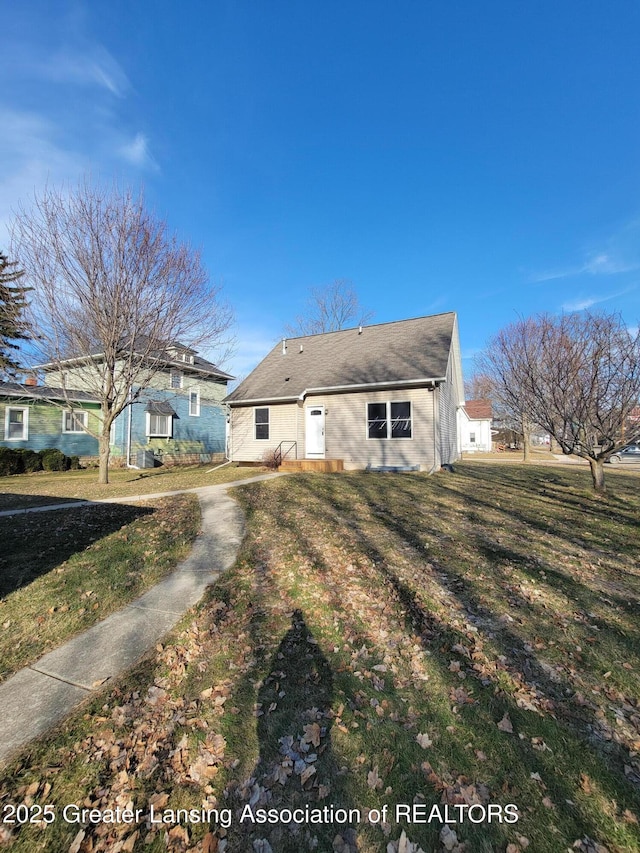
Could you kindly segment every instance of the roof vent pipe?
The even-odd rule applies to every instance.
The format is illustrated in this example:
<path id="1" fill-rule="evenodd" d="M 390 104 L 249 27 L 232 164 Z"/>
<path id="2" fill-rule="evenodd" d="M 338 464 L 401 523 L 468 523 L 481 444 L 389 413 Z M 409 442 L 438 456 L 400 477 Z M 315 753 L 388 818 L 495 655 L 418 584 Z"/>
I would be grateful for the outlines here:
<path id="1" fill-rule="evenodd" d="M 302 353 L 303 351 L 303 346 L 301 343 L 300 346 L 299 352 Z"/>
<path id="2" fill-rule="evenodd" d="M 287 345 L 286 340 L 284 337 L 282 340 L 282 354 L 285 355 L 286 355 L 287 349 Z"/>
<path id="3" fill-rule="evenodd" d="M 360 325 L 358 330 L 358 334 L 361 335 L 363 330 L 363 329 L 362 325 Z"/>

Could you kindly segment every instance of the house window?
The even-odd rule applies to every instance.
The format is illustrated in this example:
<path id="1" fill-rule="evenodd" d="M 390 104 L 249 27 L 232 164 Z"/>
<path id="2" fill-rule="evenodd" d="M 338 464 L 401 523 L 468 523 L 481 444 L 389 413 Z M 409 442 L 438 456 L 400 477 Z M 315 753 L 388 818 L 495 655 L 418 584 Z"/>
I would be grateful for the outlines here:
<path id="1" fill-rule="evenodd" d="M 367 436 L 371 439 L 377 439 L 398 438 L 403 439 L 412 437 L 412 425 L 411 402 L 401 402 L 367 403 Z"/>
<path id="2" fill-rule="evenodd" d="M 255 408 L 255 438 L 258 440 L 269 440 L 269 408 Z"/>
<path id="3" fill-rule="evenodd" d="M 181 371 L 172 370 L 170 374 L 170 389 L 181 389 L 183 385 L 183 375 Z"/>
<path id="4" fill-rule="evenodd" d="M 171 437 L 172 433 L 172 416 L 167 414 L 161 414 L 147 413 L 147 437 L 162 437 L 164 438 Z"/>
<path id="5" fill-rule="evenodd" d="M 476 442 L 476 436 L 475 432 L 470 432 L 469 438 L 470 444 L 475 444 Z"/>
<path id="6" fill-rule="evenodd" d="M 198 389 L 190 390 L 189 399 L 189 412 L 190 416 L 200 416 L 200 393 Z"/>
<path id="7" fill-rule="evenodd" d="M 5 440 L 27 440 L 28 436 L 28 418 L 29 412 L 28 408 L 7 407 L 5 417 Z"/>
<path id="8" fill-rule="evenodd" d="M 63 422 L 62 429 L 63 433 L 81 433 L 86 431 L 88 420 L 88 412 L 84 411 L 63 411 Z"/>

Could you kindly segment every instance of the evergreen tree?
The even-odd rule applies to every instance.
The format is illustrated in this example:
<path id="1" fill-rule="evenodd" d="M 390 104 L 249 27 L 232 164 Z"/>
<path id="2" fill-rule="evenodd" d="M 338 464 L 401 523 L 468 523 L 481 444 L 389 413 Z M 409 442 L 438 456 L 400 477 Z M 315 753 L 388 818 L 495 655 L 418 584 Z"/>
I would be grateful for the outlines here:
<path id="1" fill-rule="evenodd" d="M 10 262 L 5 254 L 0 251 L 0 373 L 13 373 L 20 365 L 12 358 L 13 350 L 17 350 L 19 345 L 15 341 L 30 340 L 29 325 L 24 318 L 24 312 L 27 305 L 26 294 L 27 289 L 23 287 L 18 283 L 25 271 L 15 269 L 16 263 Z"/>

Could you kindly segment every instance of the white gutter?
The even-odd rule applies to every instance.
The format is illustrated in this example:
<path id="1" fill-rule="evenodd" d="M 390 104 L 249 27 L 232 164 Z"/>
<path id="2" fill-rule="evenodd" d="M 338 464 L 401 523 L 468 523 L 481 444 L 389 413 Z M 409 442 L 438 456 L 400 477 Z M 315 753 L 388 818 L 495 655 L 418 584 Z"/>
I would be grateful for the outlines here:
<path id="1" fill-rule="evenodd" d="M 278 397 L 256 398 L 237 400 L 227 400 L 227 405 L 234 406 L 265 404 L 277 402 L 289 402 L 302 401 L 310 394 L 333 393 L 382 389 L 390 389 L 417 386 L 428 384 L 434 386 L 438 383 L 446 381 L 446 376 L 440 377 L 419 378 L 407 380 L 385 381 L 373 383 L 367 383 L 320 387 L 316 388 L 305 388 L 298 396 L 286 397 Z"/>
<path id="2" fill-rule="evenodd" d="M 303 400 L 307 395 L 311 394 L 330 393 L 352 391 L 360 391 L 382 389 L 390 388 L 389 389 L 423 385 L 428 384 L 435 385 L 435 383 L 446 381 L 446 377 L 435 377 L 431 378 L 421 378 L 408 380 L 386 381 L 371 383 L 352 384 L 341 386 L 331 386 L 316 388 L 307 388 L 299 395 L 298 399 Z"/>

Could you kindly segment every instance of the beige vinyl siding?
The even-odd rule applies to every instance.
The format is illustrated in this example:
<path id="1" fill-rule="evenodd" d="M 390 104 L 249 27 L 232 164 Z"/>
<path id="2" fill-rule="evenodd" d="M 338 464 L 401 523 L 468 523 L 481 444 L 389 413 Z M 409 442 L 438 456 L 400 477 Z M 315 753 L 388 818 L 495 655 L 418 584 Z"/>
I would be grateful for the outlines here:
<path id="1" fill-rule="evenodd" d="M 438 387 L 439 425 L 439 456 L 438 467 L 443 464 L 451 464 L 459 458 L 458 419 L 457 408 L 459 401 L 458 391 L 456 387 L 455 376 L 456 366 L 453 362 L 453 358 L 450 355 L 447 373 L 447 381 Z"/>
<path id="2" fill-rule="evenodd" d="M 232 408 L 231 422 L 230 453 L 233 461 L 260 461 L 266 451 L 272 451 L 283 441 L 297 441 L 297 459 L 305 458 L 305 408 L 322 406 L 325 410 L 325 459 L 343 459 L 345 467 L 360 468 L 383 466 L 420 466 L 420 470 L 432 470 L 435 465 L 437 438 L 434 428 L 434 408 L 437 404 L 434 391 L 426 388 L 407 389 L 318 395 L 311 395 L 301 402 Z M 367 403 L 411 402 L 412 438 L 369 439 L 367 425 Z M 269 408 L 269 440 L 255 440 L 255 408 Z"/>
<path id="3" fill-rule="evenodd" d="M 230 458 L 234 461 L 250 462 L 261 461 L 265 453 L 276 449 L 281 441 L 296 441 L 297 432 L 296 425 L 297 419 L 305 417 L 298 403 L 279 404 L 241 407 L 233 407 L 231 415 L 230 450 Z M 255 408 L 269 408 L 269 439 L 255 439 Z M 304 453 L 304 443 L 298 443 L 298 458 L 302 458 Z"/>
<path id="4" fill-rule="evenodd" d="M 305 401 L 305 405 L 325 405 L 325 459 L 343 459 L 346 467 L 361 468 L 383 466 L 412 466 L 419 465 L 422 470 L 432 470 L 434 458 L 434 437 L 433 420 L 434 392 L 426 388 L 419 388 L 316 396 L 309 396 Z M 367 434 L 367 403 L 411 402 L 412 438 L 368 439 Z M 304 429 L 304 413 L 300 423 Z"/>

